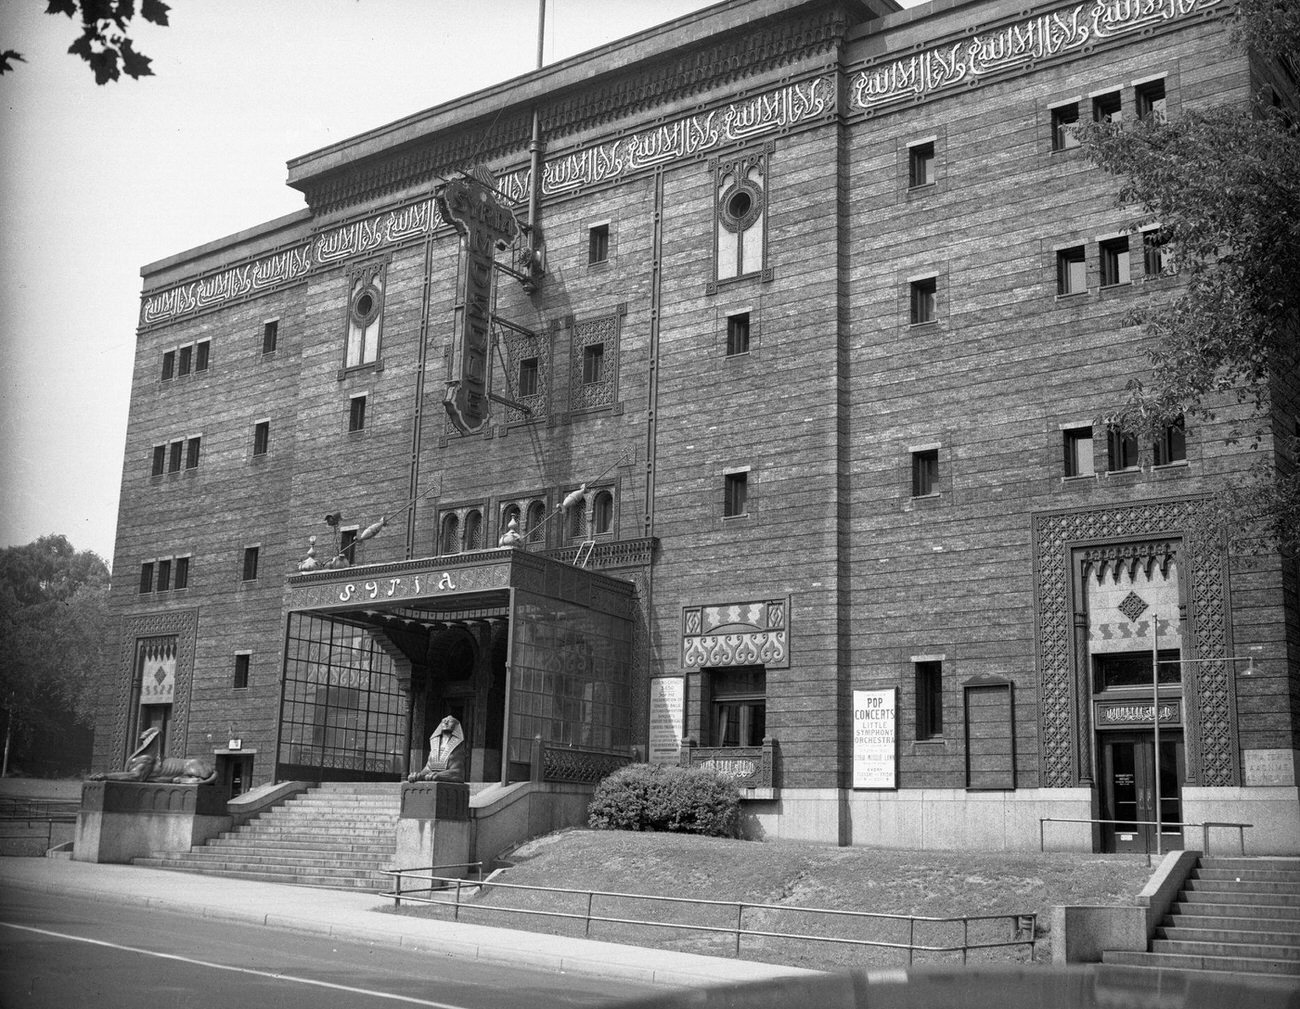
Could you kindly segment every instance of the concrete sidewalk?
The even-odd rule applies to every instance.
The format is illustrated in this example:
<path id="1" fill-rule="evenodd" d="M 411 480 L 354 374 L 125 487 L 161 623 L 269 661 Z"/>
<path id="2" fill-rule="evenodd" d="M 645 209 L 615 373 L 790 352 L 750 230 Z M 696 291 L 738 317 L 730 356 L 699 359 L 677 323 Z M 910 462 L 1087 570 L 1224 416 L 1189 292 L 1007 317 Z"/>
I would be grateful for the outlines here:
<path id="1" fill-rule="evenodd" d="M 680 987 L 796 976 L 821 977 L 818 972 L 789 967 L 401 915 L 379 913 L 394 902 L 371 895 L 142 868 L 129 865 L 85 863 L 63 859 L 0 857 L 0 888 L 75 895 L 85 899 L 146 906 L 210 918 L 242 922 L 497 963 L 620 978 Z"/>

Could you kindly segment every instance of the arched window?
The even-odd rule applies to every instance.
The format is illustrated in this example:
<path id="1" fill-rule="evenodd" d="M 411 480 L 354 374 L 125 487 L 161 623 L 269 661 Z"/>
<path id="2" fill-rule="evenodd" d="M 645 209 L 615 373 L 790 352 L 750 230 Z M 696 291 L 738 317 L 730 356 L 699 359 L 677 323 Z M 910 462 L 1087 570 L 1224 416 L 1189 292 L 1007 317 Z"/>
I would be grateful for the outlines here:
<path id="1" fill-rule="evenodd" d="M 465 550 L 477 550 L 482 548 L 482 522 L 481 513 L 477 510 L 471 510 L 466 514 L 464 523 L 463 540 Z"/>
<path id="2" fill-rule="evenodd" d="M 603 490 L 596 494 L 593 504 L 592 525 L 594 534 L 605 534 L 611 531 L 613 524 L 613 500 L 611 492 Z"/>
<path id="3" fill-rule="evenodd" d="M 454 513 L 448 513 L 443 518 L 440 542 L 440 554 L 445 555 L 460 553 L 460 528 L 458 516 Z"/>
<path id="4" fill-rule="evenodd" d="M 568 524 L 569 536 L 573 539 L 580 539 L 584 537 L 587 528 L 586 515 L 586 500 L 582 499 L 571 507 L 568 513 Z"/>
<path id="5" fill-rule="evenodd" d="M 545 506 L 542 501 L 535 500 L 529 504 L 527 512 L 527 520 L 523 531 L 527 542 L 533 545 L 542 545 L 546 542 L 544 533 L 537 532 L 544 526 L 546 514 Z"/>

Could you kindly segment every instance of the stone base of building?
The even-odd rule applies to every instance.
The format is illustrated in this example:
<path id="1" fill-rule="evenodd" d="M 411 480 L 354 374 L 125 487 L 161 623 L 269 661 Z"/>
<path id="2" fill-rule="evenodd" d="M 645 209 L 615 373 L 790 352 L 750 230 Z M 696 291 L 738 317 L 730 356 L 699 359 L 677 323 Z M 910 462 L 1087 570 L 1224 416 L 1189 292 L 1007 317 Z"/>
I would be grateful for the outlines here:
<path id="1" fill-rule="evenodd" d="M 1209 828 L 1188 828 L 1183 835 L 1186 847 L 1203 850 L 1209 855 L 1232 855 L 1242 853 L 1249 855 L 1300 855 L 1300 786 L 1258 786 L 1254 787 L 1186 787 L 1182 790 L 1183 822 L 1209 824 Z M 1250 824 L 1246 829 L 1218 825 L 1234 823 Z"/>
<path id="2" fill-rule="evenodd" d="M 152 856 L 166 851 L 187 850 L 231 828 L 232 818 L 226 812 L 224 791 L 216 785 L 195 785 L 152 782 L 89 781 L 84 784 L 74 839 L 73 859 L 91 862 L 130 863 L 134 858 Z"/>

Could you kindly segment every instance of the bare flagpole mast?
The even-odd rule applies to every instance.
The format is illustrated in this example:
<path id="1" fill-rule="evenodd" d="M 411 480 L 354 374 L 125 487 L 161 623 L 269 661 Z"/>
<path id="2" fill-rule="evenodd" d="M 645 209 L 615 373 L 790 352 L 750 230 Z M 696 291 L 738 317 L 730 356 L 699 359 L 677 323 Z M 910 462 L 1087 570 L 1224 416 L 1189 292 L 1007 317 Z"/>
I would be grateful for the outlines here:
<path id="1" fill-rule="evenodd" d="M 545 147 L 541 137 L 540 106 L 539 102 L 534 105 L 532 117 L 532 132 L 529 148 L 531 156 L 528 217 L 527 225 L 529 261 L 525 272 L 529 278 L 525 289 L 534 290 L 544 270 L 541 251 L 542 245 L 538 221 L 540 193 L 542 178 L 542 155 Z M 539 0 L 539 13 L 537 35 L 537 51 L 536 70 L 543 68 L 544 57 L 543 53 L 546 0 Z"/>

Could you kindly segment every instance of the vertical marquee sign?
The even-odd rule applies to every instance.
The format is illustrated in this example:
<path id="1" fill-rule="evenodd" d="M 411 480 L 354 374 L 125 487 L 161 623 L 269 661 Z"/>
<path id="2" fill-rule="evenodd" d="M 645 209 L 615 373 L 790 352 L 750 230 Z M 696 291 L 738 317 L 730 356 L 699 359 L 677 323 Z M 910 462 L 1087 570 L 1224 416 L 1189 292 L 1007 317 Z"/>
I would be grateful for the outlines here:
<path id="1" fill-rule="evenodd" d="M 480 166 L 469 176 L 454 180 L 439 188 L 435 197 L 440 214 L 461 234 L 464 257 L 453 339 L 452 375 L 447 385 L 444 404 L 452 424 L 464 434 L 477 432 L 486 424 L 489 415 L 488 380 L 491 314 L 495 251 L 513 242 L 518 234 L 518 225 L 508 205 L 498 199 L 495 185 L 490 172 Z"/>
<path id="2" fill-rule="evenodd" d="M 891 688 L 853 691 L 853 789 L 897 789 L 897 688 Z"/>

